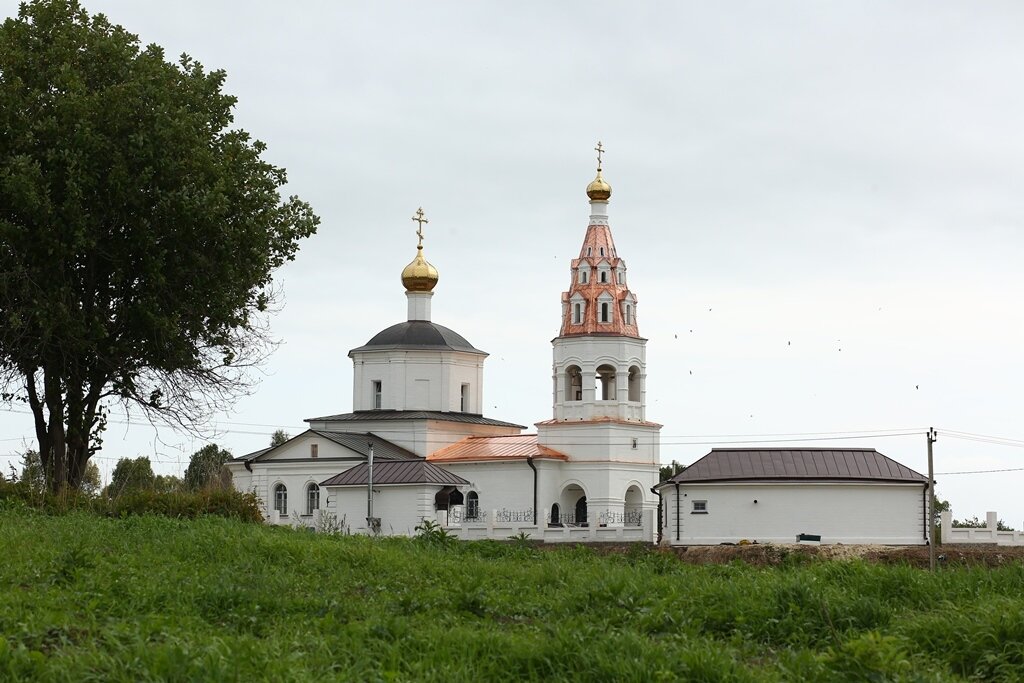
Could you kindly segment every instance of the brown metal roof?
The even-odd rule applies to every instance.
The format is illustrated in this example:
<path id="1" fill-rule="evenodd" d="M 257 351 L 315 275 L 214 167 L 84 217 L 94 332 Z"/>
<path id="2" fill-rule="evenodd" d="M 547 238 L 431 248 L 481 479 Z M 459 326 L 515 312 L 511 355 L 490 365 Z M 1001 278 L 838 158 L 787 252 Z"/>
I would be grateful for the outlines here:
<path id="1" fill-rule="evenodd" d="M 911 482 L 926 483 L 928 478 L 872 449 L 817 449 L 813 448 L 767 449 L 715 449 L 682 472 L 668 480 L 665 484 L 721 481 L 792 480 L 849 480 Z"/>
<path id="2" fill-rule="evenodd" d="M 372 433 L 344 432 L 308 429 L 285 442 L 281 446 L 266 448 L 235 459 L 241 461 L 256 461 L 262 456 L 283 446 L 298 438 L 313 434 L 327 439 L 345 447 L 365 457 L 368 456 L 369 444 L 373 442 L 375 459 L 384 460 L 400 460 L 421 459 L 416 454 Z M 322 462 L 331 458 L 321 458 Z"/>
<path id="3" fill-rule="evenodd" d="M 449 486 L 469 485 L 468 481 L 454 474 L 421 459 L 411 460 L 375 462 L 373 470 L 373 485 L 422 484 L 433 484 Z M 351 468 L 320 483 L 320 486 L 366 486 L 368 482 L 368 467 L 365 462 Z"/>
<path id="4" fill-rule="evenodd" d="M 492 426 L 511 427 L 525 430 L 526 426 L 485 417 L 478 414 L 455 412 L 427 411 L 368 410 L 320 417 L 306 418 L 304 422 L 329 421 L 368 421 L 385 420 L 389 421 L 402 420 L 434 420 L 463 423 Z"/>
<path id="5" fill-rule="evenodd" d="M 556 450 L 540 445 L 536 434 L 521 435 L 468 437 L 428 455 L 427 460 L 431 462 L 445 462 L 533 458 L 543 458 L 568 460 L 568 456 Z"/>

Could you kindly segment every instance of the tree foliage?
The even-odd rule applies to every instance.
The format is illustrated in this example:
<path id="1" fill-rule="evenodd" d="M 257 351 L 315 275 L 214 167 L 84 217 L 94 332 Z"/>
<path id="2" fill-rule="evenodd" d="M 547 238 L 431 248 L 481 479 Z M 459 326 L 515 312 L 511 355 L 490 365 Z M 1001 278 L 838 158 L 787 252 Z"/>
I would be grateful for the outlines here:
<path id="1" fill-rule="evenodd" d="M 230 452 L 212 443 L 195 452 L 190 458 L 190 462 L 185 472 L 184 479 L 184 485 L 188 490 L 193 491 L 209 488 L 220 488 L 222 480 L 221 474 L 224 464 L 233 457 Z"/>
<path id="2" fill-rule="evenodd" d="M 273 299 L 272 272 L 295 255 L 299 240 L 314 233 L 319 218 L 297 197 L 281 200 L 286 171 L 260 159 L 266 147 L 241 130 L 232 129 L 234 98 L 223 93 L 224 71 L 209 71 L 185 54 L 172 64 L 158 45 L 141 46 L 138 38 L 100 15 L 91 16 L 74 0 L 34 0 L 0 26 L 0 368 L 3 399 L 25 401 L 31 407 L 42 466 L 52 490 L 80 486 L 89 457 L 99 450 L 108 407 L 113 403 L 183 426 L 193 426 L 248 388 L 247 368 L 263 359 L 269 348 L 264 314 Z"/>
<path id="3" fill-rule="evenodd" d="M 289 434 L 282 429 L 277 429 L 272 435 L 270 442 L 270 447 L 276 447 L 281 445 L 288 441 L 291 438 Z"/>
<path id="4" fill-rule="evenodd" d="M 142 456 L 134 459 L 124 458 L 119 459 L 111 475 L 111 481 L 107 489 L 108 496 L 112 497 L 152 490 L 156 479 L 149 457 Z"/>
<path id="5" fill-rule="evenodd" d="M 687 468 L 674 460 L 668 465 L 662 465 L 659 469 L 659 481 L 663 482 L 684 471 Z"/>

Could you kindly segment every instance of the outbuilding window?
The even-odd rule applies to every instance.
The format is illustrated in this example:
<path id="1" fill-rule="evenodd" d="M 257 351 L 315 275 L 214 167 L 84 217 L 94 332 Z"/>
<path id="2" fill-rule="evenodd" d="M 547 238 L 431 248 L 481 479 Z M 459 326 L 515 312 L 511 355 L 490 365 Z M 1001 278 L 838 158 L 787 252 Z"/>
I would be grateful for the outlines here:
<path id="1" fill-rule="evenodd" d="M 708 513 L 706 500 L 692 500 L 692 514 L 706 514 Z"/>

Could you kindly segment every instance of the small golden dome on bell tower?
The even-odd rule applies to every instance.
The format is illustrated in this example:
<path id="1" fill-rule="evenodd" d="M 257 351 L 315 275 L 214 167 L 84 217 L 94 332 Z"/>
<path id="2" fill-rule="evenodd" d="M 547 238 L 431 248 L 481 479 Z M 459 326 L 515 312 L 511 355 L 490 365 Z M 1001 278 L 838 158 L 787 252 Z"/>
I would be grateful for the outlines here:
<path id="1" fill-rule="evenodd" d="M 586 192 L 589 198 L 593 201 L 608 201 L 611 195 L 612 187 L 602 178 L 602 157 L 604 150 L 601 142 L 599 141 L 596 147 L 598 163 L 596 177 L 587 187 Z"/>
<path id="2" fill-rule="evenodd" d="M 401 276 L 402 282 L 408 292 L 431 292 L 437 284 L 439 277 L 437 269 L 426 260 L 423 255 L 423 224 L 430 222 L 424 216 L 423 211 L 420 207 L 411 219 L 418 223 L 417 235 L 419 239 L 416 258 L 403 269 Z"/>

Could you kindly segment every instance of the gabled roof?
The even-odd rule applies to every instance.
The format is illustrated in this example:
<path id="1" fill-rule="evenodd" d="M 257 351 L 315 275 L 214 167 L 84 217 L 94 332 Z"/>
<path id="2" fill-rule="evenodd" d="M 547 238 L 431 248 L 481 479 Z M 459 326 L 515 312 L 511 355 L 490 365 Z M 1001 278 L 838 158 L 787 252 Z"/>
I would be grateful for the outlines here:
<path id="1" fill-rule="evenodd" d="M 426 457 L 429 462 L 485 461 L 509 459 L 543 458 L 563 460 L 569 460 L 565 454 L 539 444 L 537 434 L 522 435 L 468 437 L 438 450 Z"/>
<path id="2" fill-rule="evenodd" d="M 256 461 L 265 455 L 286 445 L 295 439 L 313 434 L 334 442 L 356 452 L 364 457 L 368 457 L 369 443 L 373 443 L 375 460 L 401 460 L 420 459 L 417 455 L 389 441 L 371 433 L 343 432 L 309 429 L 294 437 L 279 446 L 267 448 L 236 458 L 235 461 Z M 330 460 L 326 457 L 319 460 Z"/>
<path id="3" fill-rule="evenodd" d="M 432 484 L 450 486 L 469 485 L 468 481 L 448 471 L 420 459 L 413 461 L 395 461 L 375 462 L 373 470 L 373 485 L 422 484 Z M 365 462 L 351 468 L 320 483 L 320 486 L 366 486 L 368 482 L 368 467 Z"/>
<path id="4" fill-rule="evenodd" d="M 685 470 L 662 484 L 732 481 L 785 480 L 791 481 L 838 480 L 905 482 L 927 483 L 927 477 L 918 473 L 872 449 L 822 449 L 810 448 L 768 449 L 747 448 L 743 449 L 714 449 Z"/>
<path id="5" fill-rule="evenodd" d="M 484 417 L 478 414 L 455 412 L 427 411 L 368 410 L 305 419 L 306 422 L 327 421 L 357 421 L 361 422 L 370 421 L 434 420 L 492 426 L 498 426 L 525 429 L 525 426 Z"/>

